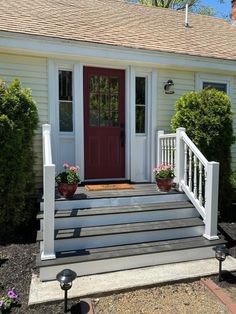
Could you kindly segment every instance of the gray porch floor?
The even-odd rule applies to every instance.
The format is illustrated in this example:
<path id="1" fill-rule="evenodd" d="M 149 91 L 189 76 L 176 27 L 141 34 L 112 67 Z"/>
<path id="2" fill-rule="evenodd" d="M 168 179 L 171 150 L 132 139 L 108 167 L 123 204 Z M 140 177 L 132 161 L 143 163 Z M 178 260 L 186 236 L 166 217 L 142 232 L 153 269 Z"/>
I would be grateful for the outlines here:
<path id="1" fill-rule="evenodd" d="M 157 189 L 156 184 L 152 183 L 137 184 L 133 183 L 132 182 L 133 189 L 112 190 L 96 191 L 87 191 L 87 189 L 83 186 L 78 186 L 76 192 L 73 197 L 69 198 L 72 200 L 86 199 L 101 198 L 123 197 L 138 196 L 146 196 L 160 194 L 166 194 L 168 193 L 159 192 Z M 60 201 L 67 200 L 59 194 L 57 188 L 55 196 L 57 201 Z M 167 194 L 174 194 L 179 193 L 177 190 L 173 189 Z"/>

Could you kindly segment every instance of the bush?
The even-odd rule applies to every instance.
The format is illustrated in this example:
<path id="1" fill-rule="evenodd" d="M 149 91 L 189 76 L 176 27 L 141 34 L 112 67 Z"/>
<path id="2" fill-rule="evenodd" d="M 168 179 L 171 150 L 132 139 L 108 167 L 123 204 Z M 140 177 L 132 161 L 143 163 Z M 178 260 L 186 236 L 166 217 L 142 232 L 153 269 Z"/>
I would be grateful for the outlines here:
<path id="1" fill-rule="evenodd" d="M 28 89 L 21 88 L 19 80 L 15 80 L 7 87 L 4 82 L 0 81 L 0 143 L 1 147 L 0 162 L 0 239 L 3 241 L 15 239 L 22 236 L 30 224 L 32 219 L 35 214 L 35 205 L 32 200 L 35 196 L 33 165 L 34 160 L 33 149 L 33 141 L 34 133 L 38 125 L 38 116 L 36 106 L 32 98 L 31 93 Z"/>
<path id="2" fill-rule="evenodd" d="M 225 93 L 212 89 L 205 89 L 199 92 L 189 92 L 182 96 L 176 103 L 176 112 L 172 119 L 171 124 L 173 130 L 179 127 L 186 127 L 186 132 L 200 150 L 209 161 L 218 161 L 220 165 L 219 207 L 222 218 L 229 218 L 230 214 L 229 210 L 231 203 L 232 187 L 230 178 L 231 176 L 231 146 L 235 139 L 233 135 L 233 129 L 232 124 L 233 120 L 233 116 L 230 99 Z"/>

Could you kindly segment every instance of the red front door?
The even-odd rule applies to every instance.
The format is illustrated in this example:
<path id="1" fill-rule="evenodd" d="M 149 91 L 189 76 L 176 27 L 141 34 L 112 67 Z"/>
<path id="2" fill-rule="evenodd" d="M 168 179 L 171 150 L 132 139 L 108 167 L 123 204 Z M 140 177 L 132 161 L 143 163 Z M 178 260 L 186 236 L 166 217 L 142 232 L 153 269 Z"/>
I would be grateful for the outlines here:
<path id="1" fill-rule="evenodd" d="M 84 67 L 84 119 L 85 131 L 84 135 L 85 149 L 85 179 L 125 178 L 125 110 L 124 106 L 125 102 L 125 70 L 120 70 L 89 67 Z"/>

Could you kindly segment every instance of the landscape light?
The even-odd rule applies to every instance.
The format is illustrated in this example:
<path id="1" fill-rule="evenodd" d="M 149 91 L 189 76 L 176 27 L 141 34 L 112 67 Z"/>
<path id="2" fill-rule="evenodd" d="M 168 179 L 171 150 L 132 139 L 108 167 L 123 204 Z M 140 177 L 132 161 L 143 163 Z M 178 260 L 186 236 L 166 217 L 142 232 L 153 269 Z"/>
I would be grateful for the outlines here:
<path id="1" fill-rule="evenodd" d="M 68 291 L 72 286 L 72 282 L 74 281 L 77 276 L 77 274 L 73 271 L 69 269 L 64 269 L 56 275 L 56 279 L 60 282 L 60 285 L 61 289 L 65 291 L 64 296 L 64 313 L 67 313 L 67 307 Z"/>

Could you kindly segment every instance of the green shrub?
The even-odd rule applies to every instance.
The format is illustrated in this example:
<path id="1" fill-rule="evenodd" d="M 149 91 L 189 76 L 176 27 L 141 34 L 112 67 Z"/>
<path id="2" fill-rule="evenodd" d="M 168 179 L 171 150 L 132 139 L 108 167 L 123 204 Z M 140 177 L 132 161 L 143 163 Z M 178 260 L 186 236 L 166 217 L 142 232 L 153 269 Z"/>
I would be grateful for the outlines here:
<path id="1" fill-rule="evenodd" d="M 32 98 L 31 93 L 28 89 L 22 88 L 19 80 L 14 80 L 8 87 L 1 80 L 0 85 L 0 144 L 1 148 L 0 159 L 0 238 L 2 241 L 15 239 L 18 237 L 22 237 L 30 224 L 35 213 L 35 205 L 33 202 L 35 195 L 33 165 L 34 161 L 33 148 L 33 141 L 34 133 L 38 125 L 38 116 L 36 106 Z"/>
<path id="2" fill-rule="evenodd" d="M 209 161 L 218 161 L 220 165 L 219 207 L 222 218 L 229 218 L 230 214 L 229 210 L 231 203 L 232 187 L 230 178 L 231 176 L 231 146 L 235 139 L 233 135 L 233 126 L 232 128 L 233 117 L 230 99 L 225 93 L 212 89 L 205 89 L 199 92 L 190 92 L 183 95 L 176 103 L 176 112 L 172 119 L 171 124 L 173 130 L 179 127 L 186 127 L 186 132 L 200 150 Z"/>

